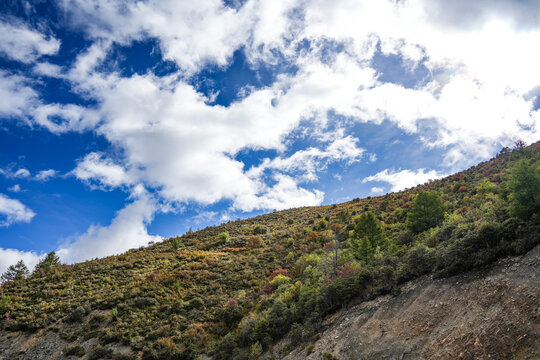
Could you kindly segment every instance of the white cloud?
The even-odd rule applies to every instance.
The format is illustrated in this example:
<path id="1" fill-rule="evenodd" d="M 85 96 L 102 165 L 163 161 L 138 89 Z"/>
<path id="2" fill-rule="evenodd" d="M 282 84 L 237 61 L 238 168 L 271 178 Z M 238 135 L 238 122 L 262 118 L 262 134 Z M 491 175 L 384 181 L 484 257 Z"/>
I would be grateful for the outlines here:
<path id="1" fill-rule="evenodd" d="M 19 184 L 16 184 L 14 185 L 8 189 L 8 190 L 12 192 L 17 193 L 21 191 L 21 188 Z"/>
<path id="2" fill-rule="evenodd" d="M 9 266 L 16 264 L 18 261 L 23 260 L 25 264 L 31 273 L 37 264 L 43 255 L 39 255 L 35 252 L 31 251 L 22 251 L 14 249 L 6 249 L 0 248 L 0 274 L 2 274 L 7 270 Z"/>
<path id="3" fill-rule="evenodd" d="M 25 63 L 29 63 L 33 62 L 43 55 L 52 55 L 57 53 L 60 47 L 60 42 L 53 37 L 47 37 L 43 34 L 29 28 L 25 24 L 19 23 L 11 23 L 0 20 L 0 33 L 5 35 L 0 37 L 0 53 L 11 59 Z"/>
<path id="4" fill-rule="evenodd" d="M 26 113 L 26 109 L 37 101 L 37 93 L 28 85 L 28 81 L 24 77 L 16 75 L 9 75 L 5 70 L 0 70 L 0 117 L 21 117 Z"/>
<path id="5" fill-rule="evenodd" d="M 14 223 L 21 222 L 29 223 L 36 214 L 19 201 L 15 199 L 12 199 L 5 195 L 0 193 L 0 227 L 5 227 L 9 226 Z"/>
<path id="6" fill-rule="evenodd" d="M 47 170 L 42 170 L 38 172 L 39 173 L 35 175 L 35 179 L 39 181 L 47 181 L 52 178 L 56 176 L 57 176 L 57 171 L 53 169 L 49 169 Z"/>
<path id="7" fill-rule="evenodd" d="M 433 170 L 426 171 L 425 169 L 411 170 L 408 169 L 399 171 L 386 169 L 376 174 L 367 177 L 362 180 L 363 183 L 375 181 L 388 183 L 392 185 L 391 191 L 395 192 L 410 188 L 420 184 L 446 176 L 447 175 Z M 382 188 L 374 187 L 372 191 L 377 190 Z"/>
<path id="8" fill-rule="evenodd" d="M 234 204 L 234 209 L 245 211 L 251 211 L 257 209 L 272 209 L 279 210 L 296 207 L 305 206 L 313 206 L 321 204 L 324 198 L 324 192 L 317 190 L 312 191 L 299 187 L 296 181 L 291 177 L 281 174 L 276 174 L 273 179 L 277 182 L 272 186 L 264 186 L 262 191 L 259 196 L 252 194 L 245 194 L 236 198 Z"/>
<path id="9" fill-rule="evenodd" d="M 35 124 L 41 126 L 54 133 L 60 134 L 70 131 L 76 131 L 81 132 L 85 130 L 92 129 L 98 121 L 92 114 L 93 113 L 80 106 L 69 104 L 43 104 L 39 103 L 28 111 L 28 115 L 32 117 Z"/>
<path id="10" fill-rule="evenodd" d="M 266 171 L 270 169 L 288 173 L 300 172 L 299 180 L 309 181 L 313 181 L 317 180 L 317 173 L 325 170 L 329 162 L 344 161 L 350 164 L 360 160 L 365 150 L 357 146 L 358 140 L 350 135 L 344 137 L 339 137 L 335 139 L 323 150 L 313 147 L 304 150 L 300 150 L 288 157 L 277 157 L 272 159 L 266 158 L 260 165 L 249 170 L 248 175 L 252 178 L 258 178 Z"/>
<path id="11" fill-rule="evenodd" d="M 220 0 L 190 1 L 160 0 L 152 0 L 145 2 L 133 2 L 102 0 L 67 0 L 62 3 L 66 11 L 70 12 L 70 17 L 78 26 L 83 26 L 92 38 L 113 41 L 121 44 L 148 37 L 158 39 L 164 57 L 174 61 L 186 72 L 193 73 L 209 62 L 224 66 L 234 51 L 248 40 L 249 33 L 244 30 L 249 27 L 251 22 L 249 7 L 243 7 L 238 11 L 228 7 Z"/>
<path id="12" fill-rule="evenodd" d="M 147 224 L 151 222 L 156 209 L 156 203 L 148 194 L 144 193 L 116 213 L 114 218 L 109 226 L 102 226 L 96 225 L 89 228 L 87 232 L 79 236 L 72 242 L 67 244 L 63 244 L 57 251 L 58 256 L 65 262 L 70 263 L 88 260 L 93 258 L 107 256 L 124 252 L 130 249 L 146 245 L 151 241 L 160 241 L 161 237 L 149 235 L 147 231 Z"/>
<path id="13" fill-rule="evenodd" d="M 380 187 L 372 187 L 371 190 L 371 194 L 378 195 L 383 193 L 384 192 L 384 188 Z"/>
<path id="14" fill-rule="evenodd" d="M 94 180 L 98 182 L 103 187 L 109 187 L 113 188 L 125 185 L 130 185 L 133 183 L 122 166 L 115 164 L 111 159 L 104 157 L 104 154 L 93 152 L 86 155 L 82 160 L 78 162 L 77 167 L 71 172 L 80 180 L 87 182 Z"/>
<path id="15" fill-rule="evenodd" d="M 21 168 L 14 172 L 12 175 L 15 178 L 26 178 L 30 176 L 31 175 L 29 171 L 27 169 L 23 168 Z"/>

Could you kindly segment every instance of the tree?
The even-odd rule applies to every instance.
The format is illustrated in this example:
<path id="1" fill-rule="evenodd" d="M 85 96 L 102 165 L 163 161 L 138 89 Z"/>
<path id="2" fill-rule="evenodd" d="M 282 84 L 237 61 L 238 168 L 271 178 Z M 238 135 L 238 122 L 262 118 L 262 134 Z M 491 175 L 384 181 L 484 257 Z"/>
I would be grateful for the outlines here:
<path id="1" fill-rule="evenodd" d="M 36 266 L 34 272 L 35 273 L 39 272 L 40 269 L 49 270 L 51 267 L 61 265 L 60 259 L 59 258 L 54 251 L 52 251 L 46 255 L 46 257 L 39 261 L 39 262 Z"/>
<path id="2" fill-rule="evenodd" d="M 338 267 L 339 257 L 339 234 L 342 229 L 342 225 L 336 223 L 329 226 L 332 231 L 334 240 L 334 244 L 333 265 L 334 274 L 335 276 Z"/>
<path id="3" fill-rule="evenodd" d="M 366 212 L 360 216 L 357 224 L 354 229 L 354 237 L 357 239 L 367 238 L 370 244 L 372 249 L 374 249 L 378 247 L 385 248 L 388 242 L 383 229 L 374 214 L 370 212 Z"/>
<path id="4" fill-rule="evenodd" d="M 510 192 L 510 213 L 514 216 L 524 219 L 528 219 L 534 214 L 540 213 L 540 164 L 538 160 L 531 158 L 523 158 L 509 169 L 509 175 L 508 188 Z"/>
<path id="5" fill-rule="evenodd" d="M 353 252 L 355 257 L 360 260 L 367 260 L 371 258 L 374 252 L 370 242 L 367 237 L 361 239 L 353 238 L 350 241 L 350 246 Z"/>
<path id="6" fill-rule="evenodd" d="M 3 273 L 1 277 L 2 282 L 12 281 L 22 279 L 24 279 L 29 273 L 28 269 L 24 263 L 22 259 L 14 265 L 9 266 L 6 272 Z"/>
<path id="7" fill-rule="evenodd" d="M 414 198 L 414 202 L 411 211 L 408 216 L 407 227 L 414 233 L 419 233 L 436 226 L 440 224 L 444 218 L 444 208 L 442 203 L 436 193 L 428 192 L 421 192 Z"/>

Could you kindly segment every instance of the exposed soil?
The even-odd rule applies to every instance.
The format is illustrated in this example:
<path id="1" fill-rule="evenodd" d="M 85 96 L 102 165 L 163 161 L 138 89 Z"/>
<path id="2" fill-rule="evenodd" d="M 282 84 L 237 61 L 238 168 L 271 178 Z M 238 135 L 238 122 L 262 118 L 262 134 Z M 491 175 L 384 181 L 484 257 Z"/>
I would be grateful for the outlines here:
<path id="1" fill-rule="evenodd" d="M 445 279 L 423 278 L 403 285 L 399 296 L 386 296 L 345 309 L 325 319 L 325 330 L 316 336 L 316 341 L 293 351 L 283 358 L 291 360 L 302 359 L 323 359 L 325 352 L 328 359 L 330 354 L 340 360 L 357 359 L 540 359 L 540 245 L 522 257 L 503 259 L 490 268 Z M 273 349 L 276 358 L 282 358 L 279 346 Z M 281 348 L 286 345 L 283 341 Z"/>

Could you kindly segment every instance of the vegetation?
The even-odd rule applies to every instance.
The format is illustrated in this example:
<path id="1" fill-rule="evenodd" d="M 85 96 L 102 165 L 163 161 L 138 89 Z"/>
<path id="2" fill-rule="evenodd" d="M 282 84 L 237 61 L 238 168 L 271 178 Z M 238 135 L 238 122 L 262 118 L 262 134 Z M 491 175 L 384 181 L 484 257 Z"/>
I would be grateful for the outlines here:
<path id="1" fill-rule="evenodd" d="M 526 157 L 520 160 L 508 170 L 510 176 L 508 184 L 510 192 L 510 199 L 511 203 L 510 210 L 511 214 L 522 219 L 529 219 L 532 215 L 540 213 L 540 162 L 535 158 Z"/>
<path id="2" fill-rule="evenodd" d="M 408 216 L 407 223 L 408 228 L 413 232 L 417 234 L 439 225 L 442 221 L 444 217 L 444 210 L 443 205 L 437 194 L 432 192 L 421 192 L 415 196 L 412 209 Z M 463 188 L 459 187 L 458 191 Z"/>
<path id="3" fill-rule="evenodd" d="M 24 261 L 20 260 L 14 265 L 9 266 L 6 272 L 2 274 L 1 279 L 2 282 L 21 280 L 25 278 L 29 275 L 29 273 L 28 269 L 24 263 Z"/>
<path id="4" fill-rule="evenodd" d="M 59 266 L 61 263 L 59 258 L 54 251 L 52 251 L 46 255 L 46 257 L 39 261 L 34 270 L 34 273 L 43 273 L 46 271 L 50 270 L 52 267 Z"/>
<path id="5" fill-rule="evenodd" d="M 292 347 L 312 339 L 320 328 L 324 317 L 352 301 L 358 302 L 394 291 L 399 284 L 425 274 L 437 277 L 451 276 L 465 270 L 483 266 L 503 256 L 524 253 L 540 242 L 540 220 L 538 202 L 538 162 L 540 146 L 536 145 L 502 152 L 495 158 L 463 172 L 404 191 L 335 205 L 292 209 L 211 227 L 120 255 L 68 266 L 54 261 L 54 253 L 41 268 L 49 270 L 35 272 L 24 280 L 6 282 L 0 288 L 0 311 L 9 316 L 0 325 L 5 330 L 31 331 L 41 328 L 62 326 L 59 334 L 71 344 L 65 351 L 71 354 L 83 354 L 80 345 L 91 337 L 97 339 L 98 347 L 87 351 L 89 358 L 119 357 L 111 344 L 120 343 L 130 346 L 134 354 L 145 359 L 193 359 L 203 352 L 217 359 L 257 359 L 276 341 L 285 337 Z M 314 349 L 307 345 L 306 354 Z M 331 353 L 321 355 L 332 359 Z"/>

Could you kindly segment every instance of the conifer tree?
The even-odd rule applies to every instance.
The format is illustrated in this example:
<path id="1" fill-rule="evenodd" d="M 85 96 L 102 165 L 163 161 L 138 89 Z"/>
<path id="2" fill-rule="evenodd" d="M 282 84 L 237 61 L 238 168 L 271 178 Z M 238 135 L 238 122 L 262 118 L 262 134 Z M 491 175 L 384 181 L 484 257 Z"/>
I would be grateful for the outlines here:
<path id="1" fill-rule="evenodd" d="M 437 194 L 430 192 L 420 192 L 414 199 L 414 203 L 411 211 L 408 216 L 407 223 L 407 227 L 414 233 L 419 233 L 436 226 L 440 224 L 444 218 L 444 208 L 442 203 Z"/>
<path id="2" fill-rule="evenodd" d="M 374 249 L 379 246 L 379 247 L 384 248 L 387 244 L 387 240 L 382 227 L 373 213 L 367 212 L 362 214 L 354 230 L 354 236 L 359 239 L 367 238 L 370 244 L 372 249 Z"/>
<path id="3" fill-rule="evenodd" d="M 25 264 L 23 260 L 20 260 L 14 265 L 9 266 L 6 272 L 3 273 L 1 277 L 2 282 L 12 281 L 22 279 L 24 279 L 29 273 L 28 269 Z"/>
<path id="4" fill-rule="evenodd" d="M 524 219 L 528 219 L 534 214 L 540 214 L 540 165 L 539 161 L 533 158 L 523 158 L 516 163 L 513 167 L 509 169 L 509 178 L 508 187 L 510 191 L 510 213 L 514 216 Z"/>
<path id="5" fill-rule="evenodd" d="M 48 253 L 45 258 L 42 259 L 36 266 L 34 270 L 34 273 L 36 273 L 41 269 L 47 270 L 54 266 L 57 266 L 61 264 L 59 258 L 53 250 L 52 252 Z"/>

